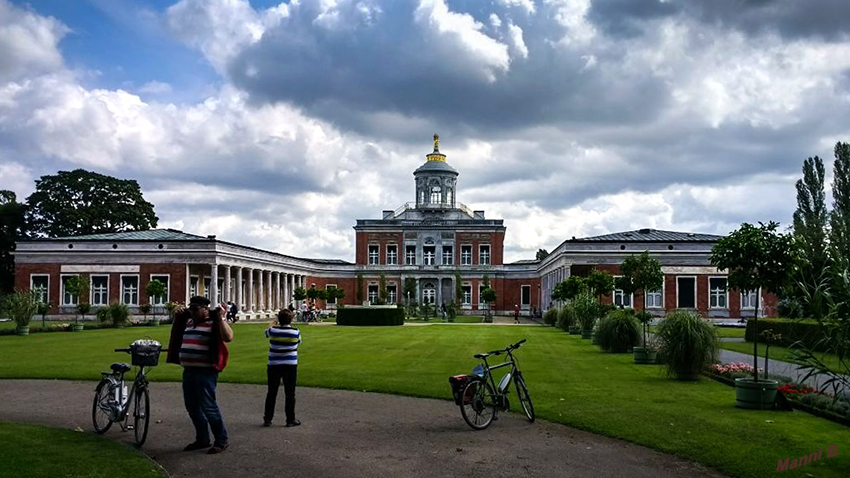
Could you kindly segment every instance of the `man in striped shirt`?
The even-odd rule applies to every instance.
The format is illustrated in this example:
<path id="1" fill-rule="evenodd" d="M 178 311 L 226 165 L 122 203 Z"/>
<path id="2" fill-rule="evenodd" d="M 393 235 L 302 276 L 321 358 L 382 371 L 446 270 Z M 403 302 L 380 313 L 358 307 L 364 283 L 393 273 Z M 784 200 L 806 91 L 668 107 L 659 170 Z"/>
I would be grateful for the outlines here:
<path id="1" fill-rule="evenodd" d="M 286 427 L 298 426 L 302 423 L 295 418 L 295 390 L 297 375 L 297 354 L 298 346 L 301 342 L 300 330 L 291 326 L 294 315 L 292 311 L 285 309 L 278 313 L 277 321 L 265 330 L 265 336 L 270 340 L 270 347 L 267 371 L 268 385 L 268 390 L 265 403 L 264 426 L 271 426 L 274 415 L 277 395 L 281 381 L 283 382 L 285 397 L 285 403 Z"/>

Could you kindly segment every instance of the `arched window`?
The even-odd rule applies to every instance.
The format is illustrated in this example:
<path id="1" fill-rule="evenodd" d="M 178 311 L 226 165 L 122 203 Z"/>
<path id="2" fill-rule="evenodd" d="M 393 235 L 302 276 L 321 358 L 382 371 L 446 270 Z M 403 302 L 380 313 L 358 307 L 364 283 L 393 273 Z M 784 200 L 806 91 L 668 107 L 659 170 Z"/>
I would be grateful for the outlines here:
<path id="1" fill-rule="evenodd" d="M 423 296 L 423 302 L 429 304 L 434 304 L 436 299 L 436 292 L 434 284 L 429 282 L 425 284 L 422 292 Z"/>
<path id="2" fill-rule="evenodd" d="M 436 186 L 431 189 L 430 202 L 432 204 L 439 204 L 442 202 L 441 193 L 441 188 L 438 186 Z"/>

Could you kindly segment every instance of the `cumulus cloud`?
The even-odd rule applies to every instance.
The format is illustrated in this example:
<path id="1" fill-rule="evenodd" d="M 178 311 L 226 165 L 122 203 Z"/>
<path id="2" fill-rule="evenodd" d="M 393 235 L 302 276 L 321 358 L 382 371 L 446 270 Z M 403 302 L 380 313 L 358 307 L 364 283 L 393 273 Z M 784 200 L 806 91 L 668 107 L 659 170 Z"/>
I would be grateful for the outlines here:
<path id="1" fill-rule="evenodd" d="M 39 15 L 33 11 L 13 6 L 4 0 L 0 0 L 0 82 L 19 79 L 31 75 L 58 70 L 63 66 L 62 56 L 57 47 L 59 42 L 70 30 L 54 18 Z"/>

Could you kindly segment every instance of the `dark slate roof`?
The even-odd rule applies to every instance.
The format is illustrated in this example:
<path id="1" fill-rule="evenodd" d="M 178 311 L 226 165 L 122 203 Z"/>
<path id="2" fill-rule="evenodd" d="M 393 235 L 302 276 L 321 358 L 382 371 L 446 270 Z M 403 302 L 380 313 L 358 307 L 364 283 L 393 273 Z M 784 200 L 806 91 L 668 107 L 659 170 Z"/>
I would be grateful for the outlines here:
<path id="1" fill-rule="evenodd" d="M 636 230 L 582 238 L 575 238 L 565 241 L 570 243 L 581 242 L 710 242 L 717 241 L 725 236 L 696 233 L 690 233 L 658 230 L 649 228 Z"/>
<path id="2" fill-rule="evenodd" d="M 181 231 L 172 229 L 153 229 L 142 231 L 133 231 L 74 236 L 54 238 L 49 240 L 93 240 L 97 241 L 102 240 L 106 241 L 111 240 L 144 241 L 148 240 L 153 241 L 190 241 L 207 240 L 212 238 L 185 233 Z"/>
<path id="3" fill-rule="evenodd" d="M 426 163 L 417 168 L 414 173 L 415 174 L 422 172 L 448 172 L 456 174 L 460 174 L 454 168 L 444 161 L 426 161 Z"/>
<path id="4" fill-rule="evenodd" d="M 536 264 L 540 262 L 541 261 L 534 259 L 536 260 L 521 260 L 510 263 L 506 263 L 505 265 L 519 265 Z"/>
<path id="5" fill-rule="evenodd" d="M 354 265 L 354 264 L 343 260 L 333 259 L 303 259 L 313 262 L 323 264 L 347 265 Z"/>

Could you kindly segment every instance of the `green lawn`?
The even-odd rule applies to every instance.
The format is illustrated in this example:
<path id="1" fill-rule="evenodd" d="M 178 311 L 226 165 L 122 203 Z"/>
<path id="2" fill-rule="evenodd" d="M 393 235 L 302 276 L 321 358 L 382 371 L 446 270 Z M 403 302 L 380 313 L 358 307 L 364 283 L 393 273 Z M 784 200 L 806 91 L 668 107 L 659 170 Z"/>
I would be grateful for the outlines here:
<path id="1" fill-rule="evenodd" d="M 124 445 L 96 435 L 69 430 L 4 422 L 0 422 L 0 448 L 3 456 L 0 468 L 0 476 L 22 478 L 162 478 L 167 476 L 162 469 L 142 454 Z"/>
<path id="2" fill-rule="evenodd" d="M 644 445 L 702 463 L 731 476 L 759 477 L 774 473 L 778 459 L 802 456 L 829 444 L 846 443 L 848 428 L 801 412 L 790 413 L 747 411 L 734 408 L 734 389 L 707 379 L 694 383 L 671 380 L 662 375 L 659 366 L 634 366 L 631 355 L 603 354 L 588 342 L 549 327 L 490 327 L 457 325 L 425 327 L 302 327 L 304 342 L 300 354 L 299 385 L 380 392 L 450 399 L 448 376 L 468 372 L 475 364 L 473 353 L 499 348 L 525 337 L 529 342 L 517 353 L 539 417 Z M 96 380 L 109 363 L 124 358 L 111 350 L 147 335 L 165 342 L 169 327 L 42 334 L 25 337 L 0 337 L 0 378 L 56 378 Z M 231 348 L 232 363 L 221 376 L 221 381 L 264 384 L 267 348 L 262 325 L 240 324 L 235 326 L 236 339 Z M 784 474 L 790 476 L 844 477 L 850 465 L 850 454 L 846 453 Z M 152 371 L 152 380 L 179 380 L 180 367 L 164 364 Z M 458 426 L 464 426 L 458 412 Z"/>
<path id="3" fill-rule="evenodd" d="M 752 358 L 753 348 L 753 342 L 741 342 L 737 343 L 721 342 L 721 348 L 734 351 L 749 354 Z M 792 349 L 773 345 L 770 348 L 770 359 L 791 362 L 791 357 Z M 830 354 L 822 354 L 821 360 L 836 371 L 839 367 L 839 362 L 837 356 Z M 765 352 L 765 344 L 759 343 L 759 356 L 764 358 Z"/>

